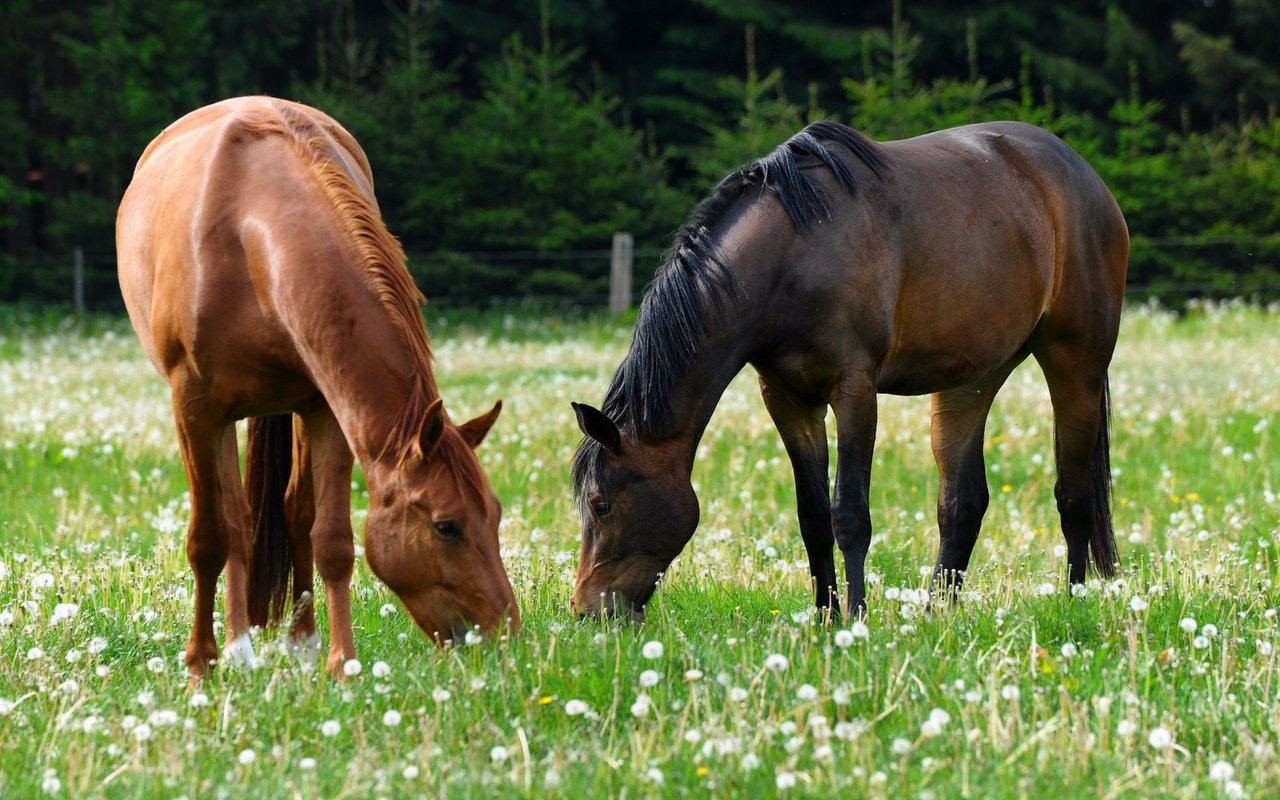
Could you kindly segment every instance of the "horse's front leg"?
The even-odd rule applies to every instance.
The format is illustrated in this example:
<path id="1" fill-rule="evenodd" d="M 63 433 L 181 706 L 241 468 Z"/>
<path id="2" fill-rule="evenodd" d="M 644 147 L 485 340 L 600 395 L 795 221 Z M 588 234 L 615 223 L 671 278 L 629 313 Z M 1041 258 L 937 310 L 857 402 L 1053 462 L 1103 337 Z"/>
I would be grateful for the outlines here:
<path id="1" fill-rule="evenodd" d="M 252 662 L 247 603 L 247 581 L 250 552 L 250 515 L 239 474 L 234 427 L 223 420 L 223 409 L 209 407 L 207 390 L 202 383 L 181 370 L 171 377 L 172 395 L 178 437 L 188 481 L 192 510 L 185 549 L 195 578 L 195 615 L 184 658 L 193 681 L 202 678 L 219 653 L 212 625 L 217 583 L 224 566 L 228 569 L 226 611 L 227 657 Z"/>
<path id="2" fill-rule="evenodd" d="M 837 463 L 834 500 L 831 515 L 834 538 L 844 558 L 847 584 L 847 608 L 852 617 L 866 614 L 865 591 L 865 562 L 872 534 L 869 506 L 869 490 L 877 417 L 875 382 L 868 372 L 846 377 L 829 401 L 837 420 Z"/>
<path id="3" fill-rule="evenodd" d="M 352 628 L 350 601 L 350 583 L 354 562 L 354 545 L 350 517 L 350 485 L 353 463 L 353 457 L 345 438 L 331 411 L 326 407 L 306 416 L 304 424 L 310 447 L 310 461 L 315 507 L 315 515 L 310 534 L 316 567 L 325 586 L 329 624 L 330 647 L 326 665 L 330 674 L 341 678 L 345 662 L 356 657 Z"/>
<path id="4" fill-rule="evenodd" d="M 792 464 L 797 498 L 797 512 L 800 529 L 810 563 L 811 578 L 815 589 L 815 605 L 820 610 L 831 610 L 839 614 L 838 588 L 835 568 L 825 420 L 826 404 L 803 404 L 784 392 L 771 389 L 761 377 L 760 388 L 765 404 L 783 442 Z"/>

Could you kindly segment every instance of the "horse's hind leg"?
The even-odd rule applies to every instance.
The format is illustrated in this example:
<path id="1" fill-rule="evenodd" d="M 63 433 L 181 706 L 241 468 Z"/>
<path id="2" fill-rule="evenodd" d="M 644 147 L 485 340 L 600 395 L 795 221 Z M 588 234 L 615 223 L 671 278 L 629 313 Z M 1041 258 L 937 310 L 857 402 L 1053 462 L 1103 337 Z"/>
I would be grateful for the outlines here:
<path id="1" fill-rule="evenodd" d="M 985 425 L 994 397 L 1024 355 L 1015 358 L 995 372 L 971 384 L 934 394 L 932 398 L 931 445 L 939 473 L 939 492 L 937 508 L 940 540 L 938 559 L 933 576 L 934 590 L 944 587 L 951 596 L 960 589 L 989 503 L 983 451 Z"/>
<path id="2" fill-rule="evenodd" d="M 352 629 L 350 601 L 350 582 L 354 561 L 354 545 L 350 517 L 350 483 L 354 459 L 340 427 L 328 407 L 306 415 L 304 422 L 309 448 L 314 497 L 314 520 L 310 533 L 316 567 L 325 586 L 329 624 L 330 647 L 326 667 L 336 677 L 341 675 L 345 661 L 355 658 L 356 654 Z"/>
<path id="3" fill-rule="evenodd" d="M 1116 551 L 1110 513 L 1110 490 L 1108 398 L 1106 368 L 1111 348 L 1105 348 L 1105 357 L 1079 348 L 1080 339 L 1063 337 L 1055 340 L 1050 334 L 1035 354 L 1046 376 L 1055 416 L 1055 450 L 1058 474 L 1054 492 L 1067 545 L 1070 586 L 1084 582 L 1091 547 L 1097 569 L 1104 577 L 1114 574 Z"/>
<path id="4" fill-rule="evenodd" d="M 288 636 L 291 647 L 310 650 L 318 646 L 314 609 L 313 581 L 314 563 L 311 535 L 316 513 L 310 442 L 301 418 L 295 415 L 293 419 L 293 444 L 292 471 L 285 495 L 285 504 L 293 561 L 293 609 Z"/>
<path id="5" fill-rule="evenodd" d="M 825 423 L 826 404 L 802 404 L 785 394 L 769 388 L 762 377 L 759 383 L 764 401 L 782 439 L 792 464 L 797 497 L 798 515 L 801 533 L 809 559 L 811 575 L 815 588 L 817 608 L 839 610 L 837 591 L 828 471 L 828 452 Z"/>

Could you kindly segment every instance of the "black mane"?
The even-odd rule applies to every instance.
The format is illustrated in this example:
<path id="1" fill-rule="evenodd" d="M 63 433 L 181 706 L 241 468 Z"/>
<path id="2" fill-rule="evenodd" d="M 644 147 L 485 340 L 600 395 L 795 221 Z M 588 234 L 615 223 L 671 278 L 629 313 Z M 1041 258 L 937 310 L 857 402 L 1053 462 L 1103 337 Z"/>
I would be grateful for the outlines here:
<path id="1" fill-rule="evenodd" d="M 673 414 L 669 399 L 673 387 L 687 370 L 710 329 L 720 323 L 728 307 L 739 297 L 737 278 L 721 260 L 709 230 L 735 202 L 752 189 L 775 196 L 797 232 L 806 232 L 817 219 L 831 220 L 831 211 L 825 191 L 805 171 L 810 167 L 824 167 L 831 171 L 845 190 L 854 195 L 858 184 L 851 167 L 831 150 L 830 144 L 839 144 L 880 176 L 888 165 L 876 144 L 857 132 L 839 123 L 824 121 L 812 123 L 764 157 L 728 175 L 694 210 L 677 234 L 639 308 L 631 349 L 611 380 L 602 409 L 607 416 L 639 439 L 656 438 L 671 426 Z M 600 446 L 586 438 L 575 455 L 573 469 L 575 492 L 580 494 L 585 478 L 599 457 Z"/>

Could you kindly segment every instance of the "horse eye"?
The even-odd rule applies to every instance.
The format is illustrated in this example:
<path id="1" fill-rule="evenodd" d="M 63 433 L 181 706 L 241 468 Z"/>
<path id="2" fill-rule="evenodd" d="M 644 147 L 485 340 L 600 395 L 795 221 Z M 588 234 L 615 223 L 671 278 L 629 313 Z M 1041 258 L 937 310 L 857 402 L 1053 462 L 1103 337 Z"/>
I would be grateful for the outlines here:
<path id="1" fill-rule="evenodd" d="M 441 538 L 453 541 L 462 539 L 462 529 L 454 520 L 445 520 L 434 523 L 434 530 Z"/>
<path id="2" fill-rule="evenodd" d="M 612 509 L 612 504 L 604 499 L 596 499 L 591 502 L 591 507 L 593 512 L 598 518 L 603 517 L 608 515 Z"/>

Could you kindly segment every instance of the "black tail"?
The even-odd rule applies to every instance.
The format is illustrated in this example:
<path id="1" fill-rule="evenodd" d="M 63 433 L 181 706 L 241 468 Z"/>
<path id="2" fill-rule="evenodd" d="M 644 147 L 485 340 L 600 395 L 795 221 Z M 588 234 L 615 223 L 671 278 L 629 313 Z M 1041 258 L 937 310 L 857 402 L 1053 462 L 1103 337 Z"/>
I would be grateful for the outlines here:
<path id="1" fill-rule="evenodd" d="M 250 418 L 248 425 L 248 444 L 245 481 L 254 527 L 254 543 L 250 573 L 248 605 L 250 624 L 263 627 L 280 623 L 289 594 L 293 558 L 284 499 L 292 468 L 293 432 L 292 414 Z"/>
<path id="2" fill-rule="evenodd" d="M 1094 522 L 1090 544 L 1095 568 L 1102 577 L 1113 577 L 1119 565 L 1118 552 L 1111 519 L 1111 474 L 1109 454 L 1109 433 L 1111 410 L 1109 379 L 1105 382 L 1101 403 L 1099 433 L 1089 465 L 1095 506 L 1093 510 Z"/>

